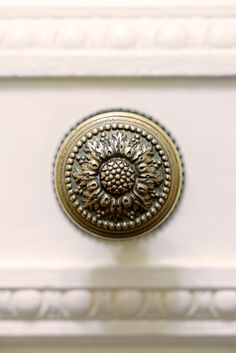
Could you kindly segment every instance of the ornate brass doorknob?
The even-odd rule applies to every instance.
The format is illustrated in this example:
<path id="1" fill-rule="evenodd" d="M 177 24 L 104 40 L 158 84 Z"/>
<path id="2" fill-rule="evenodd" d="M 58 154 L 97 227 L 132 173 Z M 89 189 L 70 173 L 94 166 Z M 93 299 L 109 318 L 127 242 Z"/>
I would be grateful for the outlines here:
<path id="1" fill-rule="evenodd" d="M 56 158 L 54 179 L 57 196 L 62 207 L 71 220 L 88 232 L 104 238 L 120 239 L 133 237 L 148 232 L 166 219 L 173 209 L 177 202 L 180 194 L 182 182 L 182 164 L 177 148 L 168 134 L 156 123 L 142 115 L 127 111 L 110 111 L 97 114 L 81 123 L 66 137 L 59 150 Z"/>

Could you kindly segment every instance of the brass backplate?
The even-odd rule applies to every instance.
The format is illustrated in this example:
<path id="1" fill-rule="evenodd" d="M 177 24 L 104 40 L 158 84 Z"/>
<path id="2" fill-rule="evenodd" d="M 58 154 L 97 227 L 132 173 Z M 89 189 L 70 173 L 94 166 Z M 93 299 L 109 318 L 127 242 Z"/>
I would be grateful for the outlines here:
<path id="1" fill-rule="evenodd" d="M 55 186 L 57 197 L 63 209 L 73 222 L 87 232 L 106 239 L 124 239 L 138 236 L 147 233 L 166 219 L 174 208 L 179 198 L 182 184 L 182 165 L 179 153 L 173 141 L 167 132 L 154 121 L 138 113 L 116 110 L 97 114 L 85 120 L 69 133 L 60 147 L 56 159 L 54 175 Z"/>

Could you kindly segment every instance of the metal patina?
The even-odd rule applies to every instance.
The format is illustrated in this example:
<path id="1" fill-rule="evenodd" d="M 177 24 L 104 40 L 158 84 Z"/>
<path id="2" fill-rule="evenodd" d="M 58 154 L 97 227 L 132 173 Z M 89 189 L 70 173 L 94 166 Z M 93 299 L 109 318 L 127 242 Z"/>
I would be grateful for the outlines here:
<path id="1" fill-rule="evenodd" d="M 150 119 L 140 114 L 127 111 L 110 111 L 97 114 L 82 122 L 66 137 L 57 154 L 54 177 L 56 193 L 61 206 L 74 223 L 93 235 L 109 239 L 123 239 L 138 236 L 146 233 L 164 221 L 170 214 L 177 202 L 180 194 L 182 182 L 182 165 L 179 153 L 173 141 L 164 129 Z"/>

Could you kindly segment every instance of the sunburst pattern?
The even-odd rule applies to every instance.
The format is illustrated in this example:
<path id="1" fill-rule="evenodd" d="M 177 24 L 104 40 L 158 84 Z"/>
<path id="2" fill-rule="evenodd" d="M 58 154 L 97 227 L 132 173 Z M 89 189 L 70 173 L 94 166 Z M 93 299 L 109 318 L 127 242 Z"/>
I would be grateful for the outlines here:
<path id="1" fill-rule="evenodd" d="M 141 214 L 150 208 L 160 185 L 164 178 L 157 161 L 154 158 L 152 146 L 147 146 L 144 144 L 140 143 L 140 136 L 138 133 L 131 139 L 125 134 L 120 131 L 108 137 L 104 132 L 100 138 L 87 142 L 84 149 L 84 154 L 80 159 L 79 163 L 73 170 L 72 174 L 77 186 L 77 191 L 81 196 L 83 200 L 83 205 L 88 211 L 96 212 L 97 217 L 102 216 L 108 219 L 117 220 L 126 218 L 128 220 L 134 219 L 137 214 Z"/>

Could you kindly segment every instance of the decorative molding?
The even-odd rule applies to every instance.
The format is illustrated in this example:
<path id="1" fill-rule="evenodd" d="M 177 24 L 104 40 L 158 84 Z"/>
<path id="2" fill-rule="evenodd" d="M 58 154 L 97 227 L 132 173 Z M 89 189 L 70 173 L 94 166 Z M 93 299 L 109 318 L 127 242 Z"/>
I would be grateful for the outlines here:
<path id="1" fill-rule="evenodd" d="M 135 269 L 129 268 L 116 268 L 52 270 L 1 270 L 0 293 L 0 338 L 42 337 L 49 338 L 73 337 L 78 339 L 119 337 L 134 338 L 139 331 L 143 338 L 147 337 L 160 338 L 211 336 L 234 337 L 236 333 L 236 287 L 235 283 L 236 269 L 213 269 L 161 268 L 139 268 Z M 144 278 L 144 284 L 140 279 Z M 178 282 L 173 278 L 179 278 Z"/>
<path id="2" fill-rule="evenodd" d="M 78 52 L 86 54 L 90 52 L 95 53 L 107 50 L 122 54 L 123 53 L 144 51 L 146 55 L 151 52 L 188 50 L 231 49 L 236 49 L 236 18 L 233 17 L 225 18 L 216 17 L 212 18 L 184 18 L 180 17 L 172 18 L 160 18 L 117 19 L 115 18 L 96 19 L 86 19 L 82 18 L 72 19 L 10 19 L 0 21 L 1 37 L 1 51 L 6 53 L 13 51 L 27 51 L 34 52 L 39 50 L 43 53 L 47 52 L 54 53 L 61 51 L 74 53 Z"/>
<path id="3" fill-rule="evenodd" d="M 236 289 L 208 290 L 175 289 L 167 290 L 156 290 L 150 289 L 146 290 L 128 289 L 89 289 L 51 290 L 47 289 L 41 290 L 33 288 L 26 288 L 22 289 L 0 290 L 0 321 L 23 320 L 47 321 L 68 320 L 90 321 L 133 320 L 137 321 L 144 320 L 158 321 L 163 320 L 171 321 L 176 320 L 180 321 L 187 320 L 191 321 L 220 320 L 228 321 L 236 320 Z"/>
<path id="4" fill-rule="evenodd" d="M 137 76 L 234 76 L 236 72 L 236 3 L 220 0 L 216 6 L 212 1 L 205 1 L 204 6 L 196 1 L 195 5 L 177 4 L 173 6 L 163 5 L 147 5 L 143 0 L 143 6 L 127 6 L 121 5 L 101 7 L 82 5 L 71 5 L 66 1 L 54 2 L 50 5 L 20 6 L 19 4 L 12 6 L 0 4 L 0 77 L 42 77 Z M 120 266 L 115 268 L 69 269 L 42 270 L 33 268 L 26 270 L 18 268 L 14 270 L 0 269 L 0 339 L 29 338 L 44 338 L 108 339 L 112 337 L 139 339 L 171 338 L 222 337 L 236 338 L 236 268 L 212 268 L 211 264 L 204 269 L 197 264 L 194 269 L 174 266 L 167 268 L 138 267 L 128 268 Z"/>
<path id="5" fill-rule="evenodd" d="M 209 2 L 207 6 L 198 5 L 190 6 L 176 6 L 172 7 L 156 5 L 139 7 L 117 5 L 112 7 L 78 6 L 65 5 L 37 6 L 32 6 L 28 8 L 1 6 L 0 25 L 0 76 L 145 76 L 196 75 L 236 75 L 236 5 L 226 3 L 222 1 L 222 5 L 216 6 Z"/>

